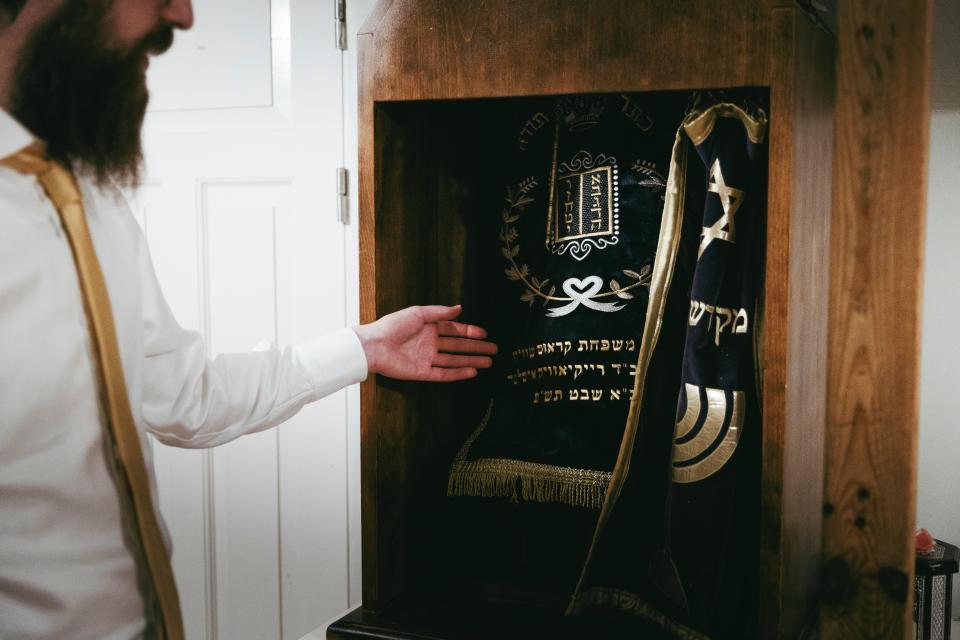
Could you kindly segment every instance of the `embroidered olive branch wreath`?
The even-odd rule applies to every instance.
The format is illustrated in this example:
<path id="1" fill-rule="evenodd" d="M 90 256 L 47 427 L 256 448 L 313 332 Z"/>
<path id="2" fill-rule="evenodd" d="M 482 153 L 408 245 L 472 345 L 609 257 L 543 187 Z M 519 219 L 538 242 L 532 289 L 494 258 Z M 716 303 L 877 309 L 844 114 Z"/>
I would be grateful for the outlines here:
<path id="1" fill-rule="evenodd" d="M 520 297 L 521 302 L 528 302 L 531 308 L 538 297 L 542 300 L 542 305 L 546 306 L 549 301 L 570 302 L 574 298 L 554 295 L 557 287 L 550 284 L 549 278 L 542 280 L 531 274 L 527 264 L 518 265 L 515 259 L 519 252 L 519 246 L 513 243 L 519 238 L 519 232 L 511 225 L 518 221 L 527 204 L 534 201 L 526 194 L 537 185 L 536 180 L 531 177 L 521 182 L 515 195 L 508 185 L 505 200 L 508 206 L 502 211 L 503 225 L 498 235 L 502 243 L 501 252 L 508 262 L 508 266 L 504 273 L 509 280 L 522 282 L 526 289 Z M 651 278 L 651 265 L 646 265 L 638 272 L 626 269 L 621 270 L 624 275 L 636 281 L 623 287 L 615 278 L 609 281 L 610 290 L 589 296 L 589 299 L 594 299 L 615 296 L 622 299 L 631 299 L 635 296 L 628 291 L 639 286 L 649 286 Z"/>
<path id="2" fill-rule="evenodd" d="M 657 192 L 666 190 L 666 178 L 655 168 L 654 164 L 644 160 L 636 160 L 630 168 L 645 177 L 638 182 L 639 186 L 650 188 Z"/>

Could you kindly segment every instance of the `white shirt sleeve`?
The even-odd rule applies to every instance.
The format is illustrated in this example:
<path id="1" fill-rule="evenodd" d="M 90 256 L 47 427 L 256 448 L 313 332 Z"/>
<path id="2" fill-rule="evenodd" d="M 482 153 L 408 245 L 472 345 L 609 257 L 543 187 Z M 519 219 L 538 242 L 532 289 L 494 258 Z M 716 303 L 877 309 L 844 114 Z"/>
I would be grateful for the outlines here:
<path id="1" fill-rule="evenodd" d="M 349 328 L 280 350 L 274 347 L 267 350 L 240 354 L 224 354 L 209 360 L 200 333 L 181 328 L 173 316 L 160 290 L 145 243 L 142 239 L 139 251 L 145 348 L 142 413 L 147 429 L 165 444 L 178 447 L 195 448 L 218 446 L 243 435 L 272 427 L 295 415 L 302 406 L 367 378 L 367 361 L 357 335 Z"/>

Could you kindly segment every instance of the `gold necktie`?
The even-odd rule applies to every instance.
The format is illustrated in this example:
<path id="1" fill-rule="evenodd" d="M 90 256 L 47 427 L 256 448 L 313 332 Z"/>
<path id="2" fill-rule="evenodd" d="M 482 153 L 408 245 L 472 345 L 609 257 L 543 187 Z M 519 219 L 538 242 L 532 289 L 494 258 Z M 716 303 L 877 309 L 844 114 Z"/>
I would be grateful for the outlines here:
<path id="1" fill-rule="evenodd" d="M 180 640 L 184 637 L 179 602 L 169 557 L 163 541 L 154 509 L 141 445 L 129 404 L 108 292 L 87 225 L 80 192 L 72 174 L 60 164 L 47 160 L 41 144 L 34 143 L 15 154 L 0 160 L 0 164 L 36 177 L 59 214 L 73 253 L 97 365 L 100 399 L 106 416 L 107 436 L 114 459 L 115 473 L 124 514 L 130 522 L 124 523 L 135 531 L 135 552 L 145 583 L 144 606 L 148 624 L 148 636 L 166 640 Z"/>

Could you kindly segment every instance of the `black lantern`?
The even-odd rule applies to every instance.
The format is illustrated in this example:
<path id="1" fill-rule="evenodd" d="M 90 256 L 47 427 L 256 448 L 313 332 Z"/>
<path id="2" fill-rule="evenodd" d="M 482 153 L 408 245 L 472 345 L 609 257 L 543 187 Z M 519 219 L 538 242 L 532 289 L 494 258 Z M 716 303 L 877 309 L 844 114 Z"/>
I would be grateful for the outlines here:
<path id="1" fill-rule="evenodd" d="M 914 610 L 914 619 L 916 623 L 916 640 L 949 640 L 951 628 L 952 577 L 960 568 L 958 561 L 960 550 L 955 546 L 936 540 L 935 548 L 930 554 L 918 554 L 916 558 L 916 566 Z"/>

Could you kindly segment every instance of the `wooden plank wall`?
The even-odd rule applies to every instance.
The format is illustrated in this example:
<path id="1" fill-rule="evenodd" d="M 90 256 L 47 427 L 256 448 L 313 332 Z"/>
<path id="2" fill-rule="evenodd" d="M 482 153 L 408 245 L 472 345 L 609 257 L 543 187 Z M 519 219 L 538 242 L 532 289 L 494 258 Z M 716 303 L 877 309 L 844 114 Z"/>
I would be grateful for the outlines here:
<path id="1" fill-rule="evenodd" d="M 929 0 L 878 2 L 871 0 L 845 0 L 839 3 L 830 307 L 824 523 L 824 560 L 821 590 L 821 632 L 824 639 L 903 638 L 911 634 L 911 621 L 919 382 L 919 342 L 928 132 L 931 7 Z"/>

